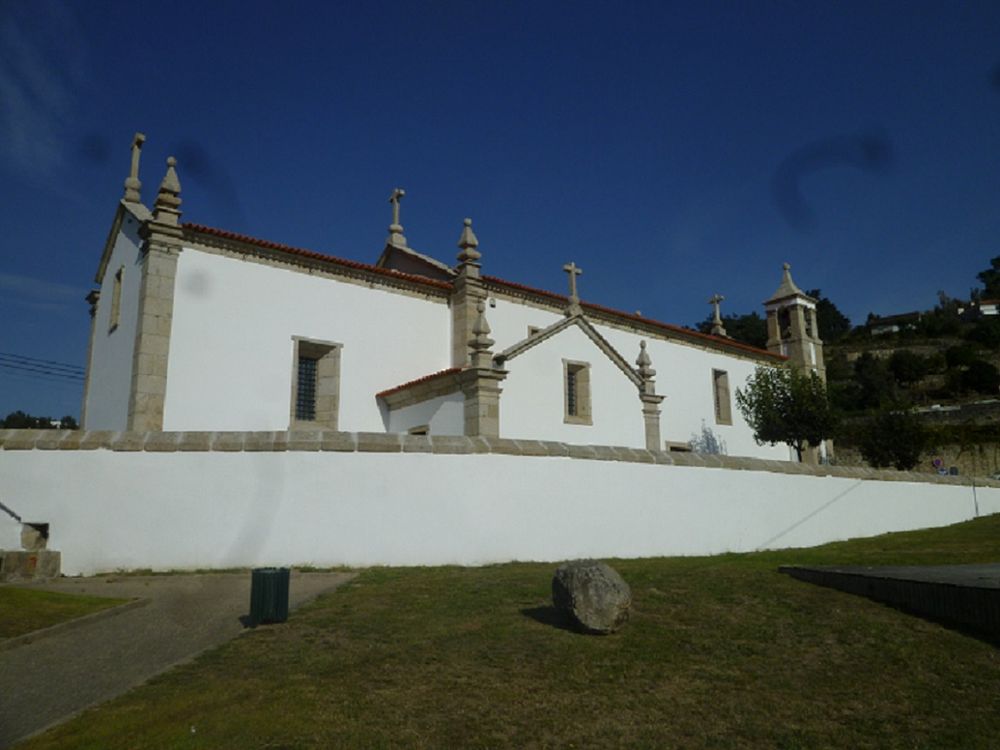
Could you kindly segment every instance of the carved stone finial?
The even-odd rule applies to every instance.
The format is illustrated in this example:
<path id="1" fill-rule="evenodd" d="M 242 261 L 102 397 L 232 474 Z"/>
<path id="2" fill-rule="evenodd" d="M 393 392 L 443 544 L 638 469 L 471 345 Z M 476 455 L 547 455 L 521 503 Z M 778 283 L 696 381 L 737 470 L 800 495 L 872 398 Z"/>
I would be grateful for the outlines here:
<path id="1" fill-rule="evenodd" d="M 489 336 L 491 330 L 485 316 L 485 304 L 480 300 L 476 308 L 478 313 L 471 330 L 473 335 L 469 342 L 469 346 L 472 351 L 472 367 L 492 367 L 492 357 L 490 350 L 495 342 Z"/>
<path id="2" fill-rule="evenodd" d="M 125 189 L 124 196 L 124 200 L 128 202 L 137 203 L 141 201 L 140 193 L 141 187 L 141 183 L 138 176 L 139 174 L 140 152 L 146 137 L 143 133 L 137 132 L 134 136 L 131 149 L 131 163 L 129 176 L 125 179 L 124 184 Z"/>
<path id="3" fill-rule="evenodd" d="M 569 299 L 569 306 L 566 312 L 567 315 L 575 314 L 580 312 L 580 300 L 577 289 L 577 276 L 582 275 L 583 271 L 573 262 L 563 265 L 563 270 L 568 273 L 569 277 L 570 292 Z"/>
<path id="4" fill-rule="evenodd" d="M 652 367 L 652 362 L 647 350 L 647 343 L 644 339 L 640 343 L 640 352 L 635 363 L 638 365 L 638 372 L 641 378 L 645 381 L 651 381 L 655 376 L 656 372 Z"/>
<path id="5" fill-rule="evenodd" d="M 713 323 L 711 329 L 711 333 L 716 336 L 729 337 L 723 325 L 720 312 L 720 303 L 726 298 L 719 294 L 714 294 L 707 302 L 713 305 L 714 310 L 713 319 Z"/>
<path id="6" fill-rule="evenodd" d="M 464 227 L 457 245 L 463 251 L 457 256 L 460 263 L 464 264 L 472 262 L 476 262 L 481 258 L 481 254 L 477 250 L 479 241 L 472 229 L 472 222 L 471 218 L 464 218 Z"/>
<path id="7" fill-rule="evenodd" d="M 401 200 L 405 195 L 405 191 L 400 188 L 395 188 L 390 196 L 389 201 L 392 206 L 392 222 L 389 227 L 389 236 L 387 240 L 387 244 L 403 248 L 407 247 L 407 241 L 403 233 L 403 227 L 400 222 L 400 208 Z"/>
<path id="8" fill-rule="evenodd" d="M 181 187 L 175 167 L 178 161 L 171 155 L 167 160 L 167 171 L 160 185 L 156 200 L 154 204 L 154 222 L 175 226 L 179 225 L 181 199 L 180 197 Z"/>

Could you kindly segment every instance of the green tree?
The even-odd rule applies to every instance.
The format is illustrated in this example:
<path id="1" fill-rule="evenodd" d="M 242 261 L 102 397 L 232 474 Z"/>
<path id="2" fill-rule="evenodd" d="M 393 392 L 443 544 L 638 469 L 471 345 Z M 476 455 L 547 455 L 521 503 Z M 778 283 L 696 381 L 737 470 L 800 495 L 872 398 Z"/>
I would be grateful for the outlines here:
<path id="1" fill-rule="evenodd" d="M 975 323 L 973 328 L 966 333 L 966 338 L 994 350 L 1000 349 L 1000 320 L 995 317 L 981 319 Z"/>
<path id="2" fill-rule="evenodd" d="M 851 322 L 836 306 L 832 301 L 827 298 L 823 297 L 820 289 L 807 290 L 807 295 L 817 300 L 817 320 L 819 331 L 819 338 L 825 343 L 832 343 L 842 338 L 852 330 Z"/>
<path id="3" fill-rule="evenodd" d="M 738 315 L 723 315 L 722 319 L 727 335 L 736 340 L 760 348 L 766 348 L 767 334 L 766 321 L 756 311 L 748 314 Z M 695 325 L 696 329 L 703 333 L 710 333 L 713 325 L 713 317 L 711 313 L 706 319 Z"/>
<path id="4" fill-rule="evenodd" d="M 993 365 L 982 360 L 976 360 L 971 363 L 961 376 L 961 385 L 964 390 L 972 391 L 982 394 L 996 394 L 1000 388 L 1000 371 Z"/>
<path id="5" fill-rule="evenodd" d="M 34 416 L 18 410 L 9 414 L 4 418 L 0 420 L 0 428 L 13 429 L 54 429 L 61 424 L 63 429 L 79 429 L 74 417 L 66 416 L 58 421 L 46 416 Z"/>
<path id="6" fill-rule="evenodd" d="M 1000 256 L 990 259 L 990 265 L 991 267 L 977 274 L 977 279 L 983 284 L 984 288 L 981 297 L 984 299 L 1000 299 Z"/>
<path id="7" fill-rule="evenodd" d="M 758 367 L 743 389 L 737 389 L 736 400 L 738 408 L 752 429 L 758 445 L 784 443 L 795 449 L 799 462 L 807 445 L 815 447 L 832 436 L 837 424 L 837 419 L 828 399 L 825 384 L 815 373 L 803 373 L 786 366 L 776 368 Z"/>
<path id="8" fill-rule="evenodd" d="M 887 360 L 876 357 L 868 352 L 864 352 L 855 362 L 855 372 L 854 376 L 856 401 L 853 405 L 855 409 L 859 410 L 878 408 L 893 401 L 896 397 L 895 380 L 889 368 Z"/>
<path id="9" fill-rule="evenodd" d="M 917 465 L 928 442 L 928 433 L 923 423 L 918 416 L 908 411 L 886 409 L 867 418 L 858 429 L 860 438 L 858 446 L 863 458 L 873 467 L 885 467 L 892 466 L 899 470 L 908 470 Z"/>
<path id="10" fill-rule="evenodd" d="M 908 386 L 921 380 L 929 373 L 930 367 L 927 358 L 907 349 L 901 349 L 893 352 L 888 361 L 888 368 L 897 383 L 902 386 Z"/>

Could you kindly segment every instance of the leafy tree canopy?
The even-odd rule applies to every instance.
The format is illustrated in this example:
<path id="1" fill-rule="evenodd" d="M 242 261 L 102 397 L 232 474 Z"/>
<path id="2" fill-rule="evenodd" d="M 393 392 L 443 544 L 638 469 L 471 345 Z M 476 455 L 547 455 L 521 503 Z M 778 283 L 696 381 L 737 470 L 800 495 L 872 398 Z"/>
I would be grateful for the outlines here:
<path id="1" fill-rule="evenodd" d="M 837 419 L 828 399 L 825 384 L 815 373 L 802 373 L 789 367 L 768 368 L 758 367 L 743 389 L 737 389 L 736 400 L 738 408 L 754 432 L 755 440 L 760 444 L 784 443 L 794 448 L 800 462 L 806 445 L 818 446 L 826 439 L 832 437 L 837 425 Z"/>
<path id="2" fill-rule="evenodd" d="M 870 416 L 863 424 L 860 430 L 861 438 L 858 446 L 863 458 L 873 467 L 885 467 L 892 466 L 899 470 L 909 470 L 916 466 L 928 443 L 928 432 L 918 416 L 909 411 L 885 410 Z"/>
<path id="3" fill-rule="evenodd" d="M 1000 299 L 1000 256 L 990 259 L 990 268 L 983 271 L 977 274 L 977 279 L 983 284 L 984 288 L 981 297 L 984 299 Z"/>
<path id="4" fill-rule="evenodd" d="M 766 348 L 767 336 L 766 322 L 756 311 L 748 314 L 738 315 L 722 315 L 722 320 L 728 336 L 738 341 L 760 348 Z M 707 318 L 696 325 L 696 329 L 703 333 L 710 333 L 713 325 L 713 317 L 711 313 Z"/>
<path id="5" fill-rule="evenodd" d="M 850 332 L 852 328 L 851 322 L 836 306 L 832 301 L 827 298 L 823 297 L 820 289 L 812 289 L 805 293 L 811 297 L 817 299 L 817 320 L 819 331 L 819 338 L 826 343 L 835 342 Z"/>
<path id="6" fill-rule="evenodd" d="M 10 413 L 4 418 L 0 420 L 0 428 L 13 429 L 59 429 L 78 429 L 78 424 L 72 416 L 65 416 L 58 420 L 46 417 L 33 416 L 19 410 Z"/>

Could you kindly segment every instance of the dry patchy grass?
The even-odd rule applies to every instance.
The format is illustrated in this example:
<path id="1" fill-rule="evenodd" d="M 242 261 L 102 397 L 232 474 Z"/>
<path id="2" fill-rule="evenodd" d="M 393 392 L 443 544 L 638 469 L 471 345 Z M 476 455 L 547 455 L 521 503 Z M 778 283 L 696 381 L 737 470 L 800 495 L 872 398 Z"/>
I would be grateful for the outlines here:
<path id="1" fill-rule="evenodd" d="M 612 563 L 633 587 L 634 617 L 621 633 L 608 637 L 582 636 L 554 624 L 549 610 L 552 564 L 515 564 L 477 568 L 372 569 L 335 593 L 295 613 L 287 624 L 261 628 L 31 742 L 23 747 L 129 748 L 474 747 L 882 748 L 994 747 L 1000 732 L 1000 654 L 994 645 L 861 598 L 799 582 L 774 572 L 781 563 L 882 564 L 983 562 L 1000 560 L 1000 515 L 945 529 L 892 535 L 804 550 L 697 558 L 623 560 Z"/>
<path id="2" fill-rule="evenodd" d="M 0 586 L 0 639 L 13 637 L 51 626 L 127 602 L 127 599 L 73 595 L 8 586 Z"/>

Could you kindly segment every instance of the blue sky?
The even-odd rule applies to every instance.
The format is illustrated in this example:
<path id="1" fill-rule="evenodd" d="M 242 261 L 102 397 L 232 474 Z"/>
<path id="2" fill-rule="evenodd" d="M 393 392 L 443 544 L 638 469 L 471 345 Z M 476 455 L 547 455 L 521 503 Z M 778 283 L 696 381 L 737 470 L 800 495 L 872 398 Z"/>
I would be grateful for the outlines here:
<path id="1" fill-rule="evenodd" d="M 576 2 L 158 2 L 7 0 L 0 4 L 0 202 L 0 352 L 84 366 L 89 323 L 85 301 L 127 171 L 132 133 L 146 132 L 141 175 L 145 202 L 151 203 L 169 154 L 177 155 L 185 219 L 361 261 L 375 262 L 385 241 L 391 188 L 406 188 L 402 218 L 411 247 L 453 263 L 463 217 L 473 217 L 486 273 L 563 292 L 563 264 L 572 260 L 584 269 L 579 292 L 584 299 L 686 326 L 706 317 L 712 293 L 725 294 L 724 312 L 750 312 L 777 287 L 785 260 L 802 288 L 821 288 L 852 320 L 933 306 L 938 289 L 962 298 L 1000 245 L 1000 3 L 854 2 L 598 3 Z M 0 415 L 18 408 L 58 416 L 79 413 L 80 385 L 0 368 Z"/>

